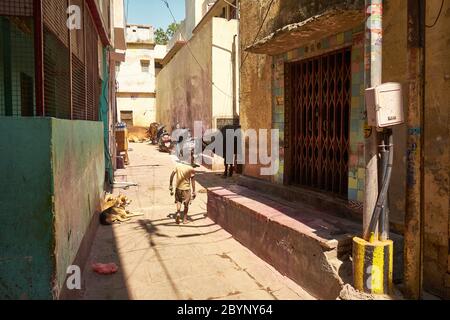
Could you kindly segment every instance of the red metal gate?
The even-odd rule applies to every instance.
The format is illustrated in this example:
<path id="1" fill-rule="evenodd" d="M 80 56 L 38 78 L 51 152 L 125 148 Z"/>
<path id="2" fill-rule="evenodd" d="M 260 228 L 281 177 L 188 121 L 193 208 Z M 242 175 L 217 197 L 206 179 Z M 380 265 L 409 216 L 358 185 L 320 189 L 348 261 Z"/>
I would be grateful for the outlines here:
<path id="1" fill-rule="evenodd" d="M 314 188 L 344 196 L 348 193 L 349 128 L 351 100 L 351 48 L 346 48 L 322 56 L 316 57 L 286 65 L 286 83 L 289 87 L 286 93 L 290 104 L 287 122 L 290 127 L 291 159 L 290 177 L 291 183 Z"/>

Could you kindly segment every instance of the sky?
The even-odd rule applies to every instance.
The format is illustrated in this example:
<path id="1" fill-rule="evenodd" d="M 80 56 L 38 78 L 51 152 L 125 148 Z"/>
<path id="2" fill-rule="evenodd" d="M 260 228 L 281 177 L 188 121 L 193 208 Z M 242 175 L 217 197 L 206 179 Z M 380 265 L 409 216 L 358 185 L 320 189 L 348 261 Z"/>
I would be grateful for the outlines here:
<path id="1" fill-rule="evenodd" d="M 162 0 L 125 0 L 125 11 L 128 12 L 128 18 L 127 22 L 130 24 L 147 24 L 154 26 L 156 29 L 161 27 L 165 30 L 173 21 L 173 19 Z M 167 0 L 172 11 L 175 17 L 178 22 L 185 18 L 185 0 Z"/>

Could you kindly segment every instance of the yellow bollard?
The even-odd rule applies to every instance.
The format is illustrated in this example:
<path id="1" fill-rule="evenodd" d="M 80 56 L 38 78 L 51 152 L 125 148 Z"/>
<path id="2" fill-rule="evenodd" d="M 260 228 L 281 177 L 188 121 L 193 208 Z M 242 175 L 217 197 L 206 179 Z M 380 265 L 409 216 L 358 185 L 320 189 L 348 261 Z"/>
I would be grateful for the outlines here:
<path id="1" fill-rule="evenodd" d="M 388 294 L 392 292 L 393 270 L 393 243 L 391 240 L 385 241 L 380 241 L 376 240 L 369 242 L 356 236 L 353 240 L 353 266 L 354 288 L 362 292 L 372 294 Z"/>

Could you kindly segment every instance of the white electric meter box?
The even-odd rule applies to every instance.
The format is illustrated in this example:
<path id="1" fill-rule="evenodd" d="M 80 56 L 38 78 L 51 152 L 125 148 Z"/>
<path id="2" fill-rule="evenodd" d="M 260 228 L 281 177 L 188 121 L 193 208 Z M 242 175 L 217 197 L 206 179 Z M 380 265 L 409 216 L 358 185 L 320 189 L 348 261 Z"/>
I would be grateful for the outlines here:
<path id="1" fill-rule="evenodd" d="M 369 126 L 381 128 L 398 125 L 404 123 L 403 99 L 401 83 L 386 83 L 376 87 L 367 89 L 366 90 L 366 102 L 368 122 Z"/>

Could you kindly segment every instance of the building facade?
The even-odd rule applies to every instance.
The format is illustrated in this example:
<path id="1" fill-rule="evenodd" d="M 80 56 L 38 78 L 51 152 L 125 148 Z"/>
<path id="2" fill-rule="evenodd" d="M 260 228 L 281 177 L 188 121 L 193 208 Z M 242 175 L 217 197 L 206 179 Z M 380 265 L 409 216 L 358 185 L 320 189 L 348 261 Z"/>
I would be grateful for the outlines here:
<path id="1" fill-rule="evenodd" d="M 128 25 L 126 34 L 127 48 L 125 62 L 117 68 L 117 88 L 118 118 L 127 124 L 131 131 L 141 128 L 147 129 L 156 119 L 156 75 L 160 62 L 166 53 L 166 46 L 159 45 L 155 45 L 154 38 L 154 30 L 152 26 L 134 25 Z"/>
<path id="2" fill-rule="evenodd" d="M 365 52 L 365 1 L 260 1 L 260 6 L 249 0 L 241 2 L 241 88 L 240 95 L 241 123 L 244 129 L 280 129 L 280 171 L 272 176 L 260 176 L 261 165 L 244 165 L 244 174 L 254 178 L 267 180 L 276 185 L 284 185 L 304 190 L 312 195 L 316 192 L 338 203 L 346 203 L 352 215 L 361 217 L 365 191 L 365 140 L 371 132 L 367 130 L 364 92 L 368 68 Z M 448 135 L 448 62 L 448 42 L 434 40 L 444 35 L 450 19 L 442 14 L 435 26 L 426 29 L 426 88 L 425 107 L 427 111 L 423 128 L 411 128 L 406 124 L 394 128 L 395 154 L 392 185 L 390 189 L 391 227 L 398 233 L 404 233 L 407 207 L 406 185 L 415 184 L 417 177 L 412 177 L 407 165 L 409 156 L 418 151 L 407 141 L 411 134 L 424 133 L 424 186 L 423 195 L 424 243 L 423 280 L 424 288 L 442 297 L 449 297 L 449 203 L 448 150 L 445 146 Z M 383 82 L 401 82 L 404 92 L 405 114 L 408 115 L 409 94 L 407 36 L 407 1 L 383 1 Z M 426 21 L 435 21 L 442 1 L 429 1 L 426 6 Z M 405 265 L 418 257 L 405 256 Z M 448 4 L 444 3 L 443 12 L 449 12 Z"/>
<path id="3" fill-rule="evenodd" d="M 235 7 L 237 2 L 190 0 L 186 2 L 186 19 L 182 22 L 178 31 L 168 44 L 168 52 L 162 62 L 163 67 L 157 78 L 157 121 L 172 129 L 179 125 L 193 130 L 195 121 L 202 121 L 204 130 L 218 128 L 226 124 L 237 122 L 239 117 L 239 104 L 238 94 L 239 87 L 238 56 L 239 30 L 238 15 Z"/>
<path id="4" fill-rule="evenodd" d="M 0 214 L 4 223 L 0 229 L 0 270 L 2 277 L 0 297 L 11 299 L 57 299 L 64 295 L 67 267 L 73 264 L 83 265 L 97 220 L 92 218 L 99 210 L 105 184 L 112 181 L 114 150 L 113 119 L 115 79 L 110 72 L 110 65 L 121 59 L 115 48 L 124 50 L 124 43 L 119 40 L 124 32 L 123 1 L 75 0 L 5 0 L 0 2 L 0 118 L 0 152 L 10 155 L 1 160 L 0 177 L 9 183 L 2 186 L 0 200 L 4 209 Z M 121 21 L 113 20 L 121 13 Z"/>

